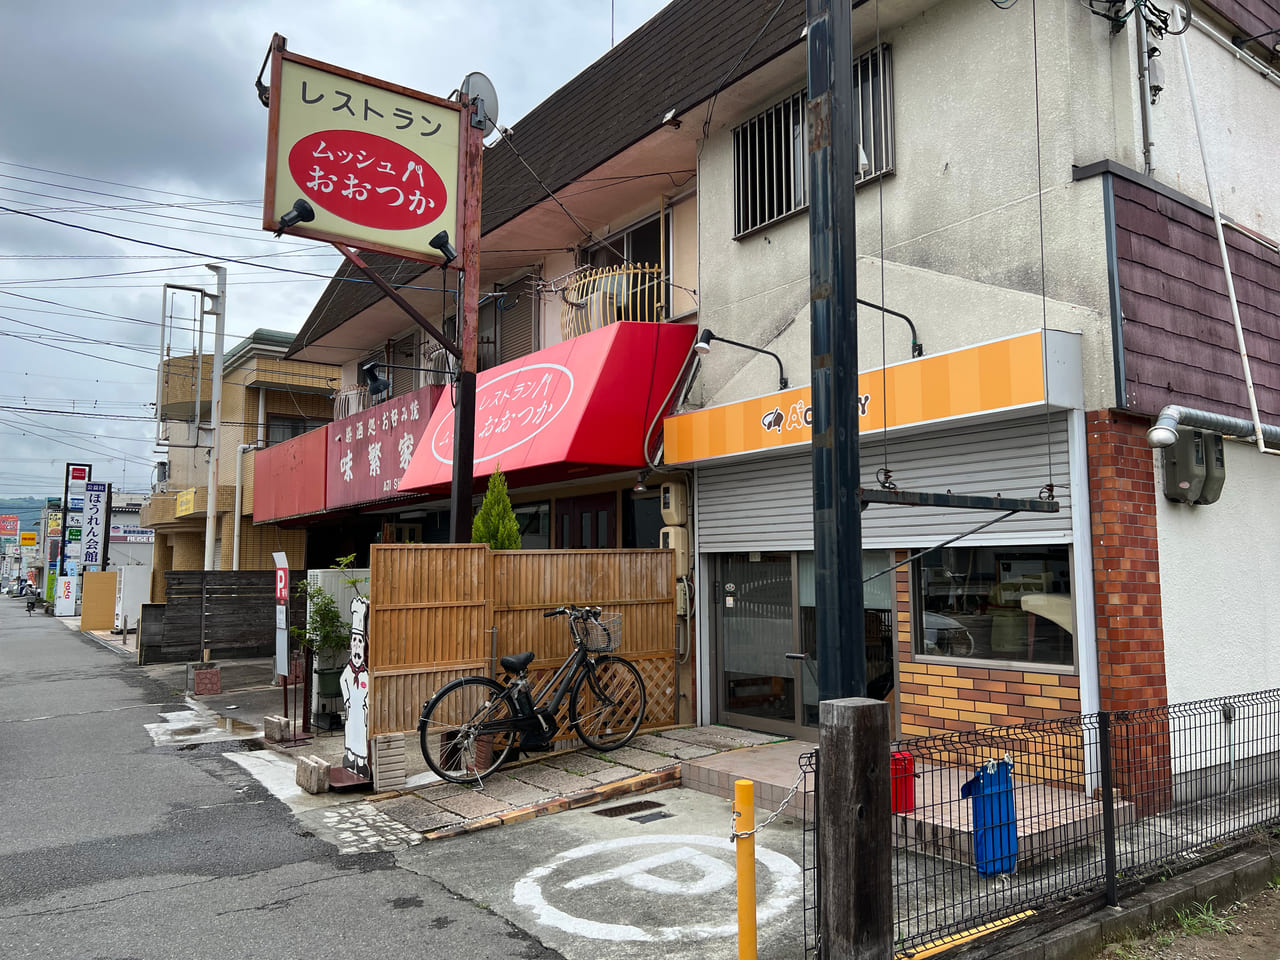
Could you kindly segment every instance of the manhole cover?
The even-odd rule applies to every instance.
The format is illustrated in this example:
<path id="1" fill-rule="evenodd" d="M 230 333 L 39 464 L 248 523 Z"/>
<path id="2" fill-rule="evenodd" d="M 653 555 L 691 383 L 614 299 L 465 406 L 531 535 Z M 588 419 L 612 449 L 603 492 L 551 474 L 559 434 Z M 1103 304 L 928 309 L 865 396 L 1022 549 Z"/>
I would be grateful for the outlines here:
<path id="1" fill-rule="evenodd" d="M 650 800 L 632 802 L 602 810 L 594 811 L 597 815 L 610 818 L 626 816 L 647 811 L 658 809 L 665 806 L 661 803 Z"/>

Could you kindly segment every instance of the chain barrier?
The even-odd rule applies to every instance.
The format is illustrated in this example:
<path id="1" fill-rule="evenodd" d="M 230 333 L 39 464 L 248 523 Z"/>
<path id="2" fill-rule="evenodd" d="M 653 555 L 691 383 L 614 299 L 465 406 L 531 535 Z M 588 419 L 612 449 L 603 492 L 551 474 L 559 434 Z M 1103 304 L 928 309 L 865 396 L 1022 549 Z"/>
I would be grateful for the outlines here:
<path id="1" fill-rule="evenodd" d="M 780 816 L 787 805 L 794 797 L 799 790 L 806 776 L 806 772 L 802 770 L 798 776 L 796 781 L 787 795 L 781 802 L 777 809 L 762 822 L 750 831 L 740 832 L 735 829 L 737 819 L 741 816 L 740 812 L 735 810 L 731 813 L 730 836 L 730 842 L 736 842 L 737 839 L 750 837 L 764 829 Z"/>

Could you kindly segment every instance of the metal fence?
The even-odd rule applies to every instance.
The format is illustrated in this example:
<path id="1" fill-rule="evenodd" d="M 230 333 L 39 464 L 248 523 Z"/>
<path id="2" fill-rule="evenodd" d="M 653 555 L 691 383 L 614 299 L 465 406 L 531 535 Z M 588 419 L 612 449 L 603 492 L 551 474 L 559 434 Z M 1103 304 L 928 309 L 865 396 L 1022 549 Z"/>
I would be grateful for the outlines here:
<path id="1" fill-rule="evenodd" d="M 1189 869 L 1280 824 L 1280 689 L 1135 711 L 1117 711 L 904 740 L 892 745 L 891 776 L 895 943 L 904 956 L 1022 919 L 1034 910 L 1094 895 L 1114 904 L 1121 893 L 1148 879 Z M 806 950 L 817 947 L 818 872 L 805 872 Z M 806 866 L 821 855 L 816 840 L 817 811 L 806 802 Z"/>

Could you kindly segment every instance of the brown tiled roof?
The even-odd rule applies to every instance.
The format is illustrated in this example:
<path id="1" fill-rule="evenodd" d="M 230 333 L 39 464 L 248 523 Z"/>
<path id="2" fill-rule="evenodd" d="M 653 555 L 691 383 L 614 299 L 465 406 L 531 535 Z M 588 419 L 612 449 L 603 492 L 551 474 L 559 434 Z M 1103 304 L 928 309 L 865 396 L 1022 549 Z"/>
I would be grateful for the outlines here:
<path id="1" fill-rule="evenodd" d="M 553 192 L 559 190 L 659 128 L 668 109 L 680 114 L 799 43 L 806 20 L 804 0 L 675 0 L 511 127 L 510 138 L 524 159 Z M 510 147 L 499 140 L 484 152 L 482 233 L 489 233 L 545 198 L 546 192 Z M 345 262 L 322 296 L 289 350 L 293 353 L 337 327 L 383 296 L 373 285 L 341 282 L 355 271 Z M 425 265 L 373 254 L 366 260 L 392 282 L 404 282 L 421 272 Z M 769 25 L 744 55 L 767 21 Z"/>

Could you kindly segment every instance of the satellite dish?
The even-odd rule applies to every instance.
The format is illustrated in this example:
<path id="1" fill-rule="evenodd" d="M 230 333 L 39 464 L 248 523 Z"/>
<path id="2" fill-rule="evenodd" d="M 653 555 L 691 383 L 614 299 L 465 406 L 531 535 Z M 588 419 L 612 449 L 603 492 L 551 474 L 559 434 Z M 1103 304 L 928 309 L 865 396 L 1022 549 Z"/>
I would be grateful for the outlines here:
<path id="1" fill-rule="evenodd" d="M 486 75 L 478 71 L 469 73 L 463 80 L 459 90 L 471 100 L 478 98 L 482 100 L 484 112 L 484 136 L 488 136 L 495 130 L 498 119 L 499 102 L 496 91 L 492 83 Z"/>

